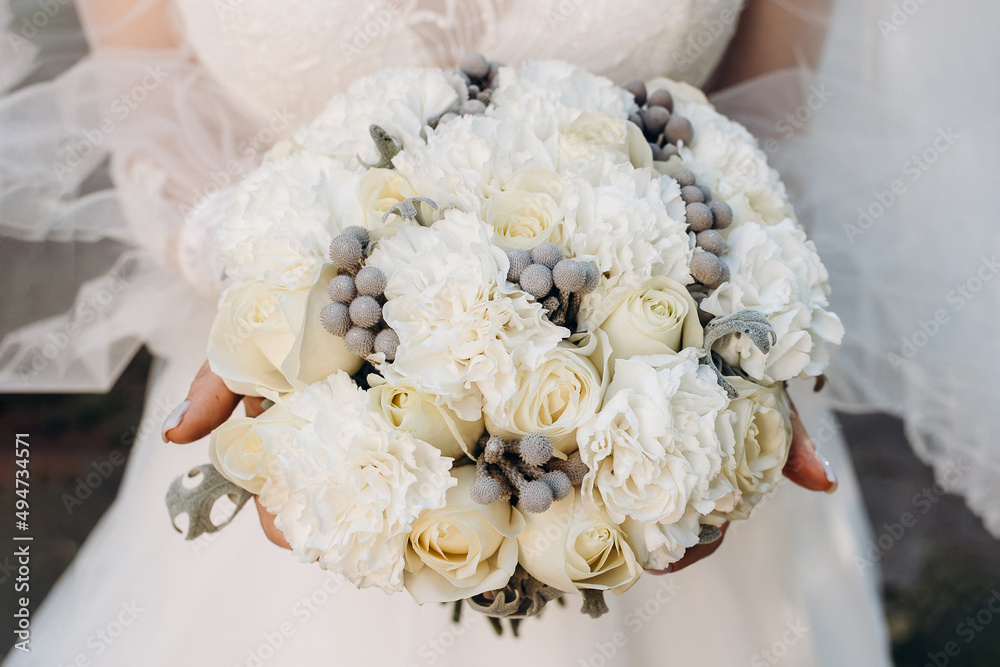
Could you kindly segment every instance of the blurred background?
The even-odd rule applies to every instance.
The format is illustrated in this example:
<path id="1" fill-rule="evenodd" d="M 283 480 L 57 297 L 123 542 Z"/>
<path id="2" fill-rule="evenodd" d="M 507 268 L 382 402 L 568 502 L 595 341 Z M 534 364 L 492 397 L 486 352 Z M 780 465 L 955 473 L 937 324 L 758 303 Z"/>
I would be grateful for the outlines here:
<path id="1" fill-rule="evenodd" d="M 945 493 L 934 483 L 933 472 L 918 459 L 905 439 L 901 423 L 888 415 L 839 415 L 839 421 L 853 458 L 874 535 L 858 567 L 879 567 L 882 573 L 884 606 L 893 645 L 893 657 L 900 667 L 921 667 L 934 663 L 930 655 L 958 637 L 963 623 L 1000 592 L 1000 546 L 959 498 Z M 140 425 L 145 388 L 153 360 L 144 349 L 140 350 L 112 390 L 103 395 L 0 395 L 0 429 L 6 442 L 13 442 L 15 433 L 31 434 L 31 517 L 36 549 L 32 567 L 33 604 L 41 602 L 115 497 L 138 428 L 159 428 L 159 424 Z M 40 285 L 34 284 L 30 267 L 42 254 L 65 257 L 79 276 L 97 275 L 121 250 L 112 243 L 88 244 L 26 243 L 0 238 L 0 269 L 7 284 L 0 310 L 0 337 L 24 323 L 21 306 Z M 962 650 L 961 665 L 1000 665 L 1000 621 L 995 629 L 989 629 Z M 80 36 L 72 6 L 56 13 L 37 39 Z M 0 507 L 12 508 L 16 497 L 10 482 L 14 477 L 14 452 L 6 447 L 0 459 Z M 14 609 L 10 580 L 15 574 L 9 555 L 0 556 L 0 615 L 9 619 Z M 23 85 L 49 78 L 74 63 L 74 55 L 59 60 L 45 59 Z M 5 654 L 14 643 L 12 633 L 0 634 L 0 654 Z M 1 533 L 8 545 L 15 528 L 6 521 Z M 80 37 L 76 59 L 87 51 Z M 70 306 L 75 294 L 67 290 L 65 308 Z M 169 521 L 165 507 L 162 520 Z"/>

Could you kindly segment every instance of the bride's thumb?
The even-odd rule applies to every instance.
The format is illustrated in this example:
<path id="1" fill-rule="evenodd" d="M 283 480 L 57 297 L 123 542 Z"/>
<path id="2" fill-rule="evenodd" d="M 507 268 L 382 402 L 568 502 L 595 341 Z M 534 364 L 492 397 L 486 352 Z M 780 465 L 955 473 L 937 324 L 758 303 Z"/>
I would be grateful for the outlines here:
<path id="1" fill-rule="evenodd" d="M 192 382 L 186 399 L 177 406 L 168 416 L 162 425 L 161 434 L 164 442 L 189 443 L 203 438 L 229 418 L 242 397 L 231 391 L 219 376 L 213 372 L 206 361 Z"/>

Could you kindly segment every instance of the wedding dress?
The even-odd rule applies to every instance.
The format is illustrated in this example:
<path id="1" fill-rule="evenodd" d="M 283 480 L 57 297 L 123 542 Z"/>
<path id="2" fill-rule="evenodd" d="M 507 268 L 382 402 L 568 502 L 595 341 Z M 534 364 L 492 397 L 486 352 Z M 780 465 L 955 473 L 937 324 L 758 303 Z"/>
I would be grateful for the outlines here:
<path id="1" fill-rule="evenodd" d="M 23 241 L 52 239 L 102 243 L 125 249 L 110 271 L 83 284 L 70 315 L 45 313 L 43 300 L 26 304 L 23 321 L 40 312 L 50 317 L 8 335 L 0 351 L 0 376 L 7 391 L 106 388 L 143 342 L 157 355 L 143 417 L 118 497 L 32 621 L 31 652 L 11 651 L 6 665 L 405 665 L 529 664 L 534 665 L 888 665 L 886 632 L 876 592 L 877 565 L 861 557 L 868 534 L 856 482 L 834 420 L 807 388 L 793 387 L 793 395 L 815 441 L 841 475 L 840 489 L 831 497 L 784 484 L 758 508 L 751 521 L 731 527 L 723 547 L 712 557 L 676 575 L 645 577 L 623 596 L 607 598 L 611 612 L 596 621 L 580 615 L 576 597 L 521 625 L 521 638 L 496 638 L 486 621 L 468 609 L 455 626 L 449 605 L 418 607 L 408 596 L 358 590 L 268 544 L 251 509 L 242 511 L 225 530 L 187 543 L 170 527 L 163 498 L 173 477 L 207 460 L 206 444 L 164 445 L 158 426 L 182 398 L 200 363 L 220 284 L 209 238 L 226 191 L 273 141 L 316 113 L 330 96 L 360 75 L 388 65 L 451 65 L 470 48 L 513 64 L 526 57 L 569 59 L 618 80 L 666 75 L 702 83 L 716 65 L 732 33 L 742 0 L 601 0 L 354 3 L 347 0 L 177 0 L 176 15 L 186 43 L 178 53 L 123 52 L 113 57 L 89 57 L 51 82 L 18 90 L 0 103 L 0 223 L 5 233 Z M 742 89 L 719 98 L 766 134 L 768 109 L 757 115 Z M 114 189 L 87 179 L 107 157 Z M 74 283 L 72 273 L 53 267 L 48 279 L 65 291 Z M 807 173 L 795 172 L 793 181 L 811 213 Z M 807 143 L 793 136 L 774 157 L 783 161 Z"/>

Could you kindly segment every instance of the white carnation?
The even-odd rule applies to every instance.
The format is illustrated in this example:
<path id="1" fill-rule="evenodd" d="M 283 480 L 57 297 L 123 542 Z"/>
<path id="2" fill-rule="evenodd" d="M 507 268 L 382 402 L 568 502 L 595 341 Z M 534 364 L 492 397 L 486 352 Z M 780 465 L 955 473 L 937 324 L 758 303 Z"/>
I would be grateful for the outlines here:
<path id="1" fill-rule="evenodd" d="M 363 221 L 363 212 L 356 195 L 357 175 L 345 169 L 332 159 L 305 151 L 297 151 L 283 157 L 267 161 L 248 175 L 239 186 L 218 234 L 220 255 L 229 276 L 252 282 L 262 282 L 294 290 L 311 286 L 318 277 L 331 240 L 343 227 Z"/>
<path id="2" fill-rule="evenodd" d="M 604 406 L 595 418 L 580 426 L 577 435 L 581 456 L 590 469 L 581 488 L 584 498 L 592 504 L 604 507 L 614 522 L 621 523 L 627 518 L 646 523 L 669 525 L 681 520 L 690 508 L 703 515 L 712 512 L 717 499 L 732 491 L 731 484 L 720 475 L 723 452 L 715 431 L 716 416 L 727 406 L 726 396 L 708 369 L 698 364 L 696 350 L 688 349 L 676 355 L 660 355 L 616 361 L 614 376 L 606 392 Z"/>
<path id="3" fill-rule="evenodd" d="M 362 159 L 372 165 L 379 160 L 369 132 L 370 125 L 376 124 L 402 143 L 404 150 L 408 151 L 424 143 L 421 133 L 429 120 L 440 115 L 457 103 L 466 93 L 460 77 L 456 74 L 435 69 L 397 68 L 383 70 L 357 80 L 342 94 L 335 96 L 311 124 L 301 129 L 296 135 L 295 140 L 309 150 L 335 158 L 345 165 L 355 169 Z"/>
<path id="4" fill-rule="evenodd" d="M 378 587 L 390 593 L 402 589 L 407 537 L 414 521 L 421 512 L 444 507 L 447 490 L 457 482 L 449 473 L 451 459 L 442 456 L 436 448 L 395 428 L 368 407 L 366 395 L 345 373 L 338 373 L 280 401 L 292 422 L 280 434 L 266 443 L 272 464 L 259 498 L 302 562 L 318 562 L 325 569 L 335 570 L 359 587 Z"/>
<path id="5" fill-rule="evenodd" d="M 485 398 L 492 404 L 501 404 L 517 390 L 518 366 L 535 367 L 568 333 L 543 317 L 539 304 L 505 280 L 509 266 L 506 254 L 495 245 L 493 231 L 473 214 L 450 210 L 431 227 L 403 225 L 397 234 L 380 242 L 367 262 L 389 275 L 383 317 L 399 336 L 400 343 L 393 363 L 384 365 L 381 370 L 389 382 L 406 379 L 419 391 L 439 397 L 464 420 L 479 420 Z"/>
<path id="6" fill-rule="evenodd" d="M 828 311 L 828 274 L 819 257 L 813 244 L 790 218 L 780 223 L 765 227 L 755 223 L 739 225 L 730 231 L 727 239 L 729 250 L 722 258 L 729 267 L 732 278 L 701 303 L 702 309 L 720 317 L 748 308 L 764 312 L 775 331 L 778 340 L 766 356 L 746 337 L 731 336 L 719 351 L 730 364 L 738 364 L 753 379 L 769 384 L 794 378 L 819 376 L 828 365 L 828 344 L 840 344 L 845 329 L 837 316 Z"/>

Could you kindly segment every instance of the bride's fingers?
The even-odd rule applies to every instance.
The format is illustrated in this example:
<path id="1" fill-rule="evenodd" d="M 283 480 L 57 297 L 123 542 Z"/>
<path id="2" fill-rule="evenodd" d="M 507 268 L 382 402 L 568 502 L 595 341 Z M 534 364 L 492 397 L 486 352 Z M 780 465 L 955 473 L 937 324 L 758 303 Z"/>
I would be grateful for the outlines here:
<path id="1" fill-rule="evenodd" d="M 263 530 L 268 539 L 276 545 L 285 549 L 291 549 L 290 545 L 280 530 L 274 525 L 275 517 L 266 510 L 261 504 L 258 496 L 253 496 Z"/>
<path id="2" fill-rule="evenodd" d="M 263 404 L 265 399 L 263 397 L 243 396 L 244 409 L 247 416 L 253 418 L 257 417 L 265 411 Z"/>
<path id="3" fill-rule="evenodd" d="M 832 493 L 837 489 L 838 483 L 836 475 L 829 462 L 818 454 L 796 411 L 792 405 L 791 420 L 793 436 L 788 458 L 783 470 L 783 474 L 794 483 L 809 490 Z"/>
<path id="4" fill-rule="evenodd" d="M 204 437 L 221 424 L 230 416 L 241 398 L 227 387 L 221 378 L 211 371 L 208 362 L 205 362 L 192 383 L 187 398 L 170 413 L 163 425 L 161 432 L 164 442 L 189 443 Z"/>
<path id="5" fill-rule="evenodd" d="M 666 569 L 660 570 L 647 570 L 647 572 L 660 575 L 677 572 L 711 555 L 721 546 L 725 533 L 728 529 L 730 523 L 726 523 L 721 526 L 722 536 L 713 542 L 706 544 L 698 544 L 688 548 L 685 552 L 683 557 L 678 561 L 669 565 Z"/>

